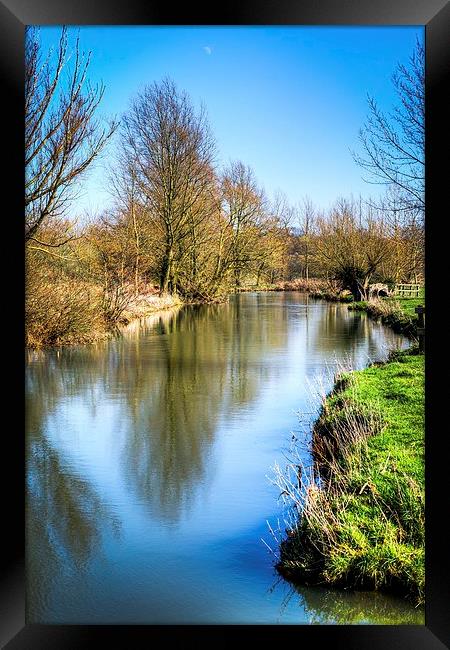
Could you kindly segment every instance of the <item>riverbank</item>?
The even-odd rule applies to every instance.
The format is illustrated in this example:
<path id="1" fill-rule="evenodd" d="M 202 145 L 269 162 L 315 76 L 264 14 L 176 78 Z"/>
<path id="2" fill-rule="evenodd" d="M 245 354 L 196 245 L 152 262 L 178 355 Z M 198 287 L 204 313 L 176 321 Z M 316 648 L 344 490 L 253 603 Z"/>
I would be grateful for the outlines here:
<path id="1" fill-rule="evenodd" d="M 394 298 L 372 299 L 368 301 L 354 302 L 349 305 L 349 310 L 362 311 L 375 320 L 381 320 L 382 323 L 390 327 L 395 331 L 413 339 L 417 337 L 417 316 L 414 310 L 419 305 L 425 305 L 423 296 L 422 298 Z"/>
<path id="2" fill-rule="evenodd" d="M 301 494 L 290 488 L 290 497 L 301 514 L 295 527 L 281 544 L 279 570 L 288 579 L 308 584 L 326 584 L 338 587 L 383 590 L 401 593 L 417 604 L 424 603 L 424 358 L 414 346 L 405 351 L 392 353 L 387 362 L 374 364 L 363 370 L 344 374 L 337 378 L 333 391 L 326 398 L 313 430 L 312 453 L 321 486 L 313 481 L 303 486 Z M 408 305 L 410 313 L 404 312 L 396 306 L 383 320 L 396 330 L 414 332 L 413 305 Z M 376 304 L 367 303 L 359 307 L 374 317 Z"/>
<path id="3" fill-rule="evenodd" d="M 263 284 L 259 283 L 243 285 L 235 289 L 236 293 L 271 291 L 277 292 L 292 291 L 297 291 L 311 294 L 316 294 L 322 296 L 324 291 L 326 291 L 328 284 L 326 280 L 318 278 L 312 278 L 308 279 L 304 278 L 299 278 L 291 280 L 281 280 L 274 283 L 267 283 Z"/>
<path id="4" fill-rule="evenodd" d="M 321 299 L 332 302 L 352 303 L 353 297 L 350 291 L 334 289 L 330 287 L 330 283 L 327 279 L 315 278 L 308 279 L 302 278 L 297 279 L 267 284 L 259 284 L 242 286 L 234 290 L 237 293 L 271 291 L 277 292 L 296 291 L 309 294 L 313 298 Z"/>
<path id="5" fill-rule="evenodd" d="M 184 301 L 177 295 L 163 294 L 155 293 L 140 294 L 132 298 L 132 299 L 122 314 L 118 325 L 127 325 L 136 320 L 142 319 L 161 311 L 184 305 Z"/>
<path id="6" fill-rule="evenodd" d="M 26 328 L 26 348 L 37 349 L 47 347 L 89 344 L 107 340 L 117 335 L 121 329 L 133 322 L 185 304 L 179 296 L 166 294 L 161 296 L 155 288 L 149 288 L 130 298 L 117 321 L 113 324 L 102 317 L 102 311 L 99 305 L 99 296 L 89 287 L 86 292 L 87 298 L 83 300 L 82 309 L 65 308 L 65 303 L 61 300 L 56 299 L 52 305 L 48 305 L 48 310 L 44 317 L 32 320 Z"/>
<path id="7" fill-rule="evenodd" d="M 26 301 L 26 347 L 33 349 L 48 347 L 94 343 L 111 338 L 120 332 L 120 328 L 140 319 L 145 318 L 158 312 L 189 304 L 204 304 L 225 302 L 233 291 L 213 299 L 206 297 L 187 299 L 178 295 L 166 294 L 160 295 L 158 286 L 142 285 L 137 296 L 133 285 L 125 285 L 109 292 L 106 297 L 101 287 L 88 282 L 70 282 L 59 280 L 51 282 L 41 282 L 34 286 L 28 283 Z M 326 285 L 325 280 L 315 279 L 298 279 L 290 281 L 282 281 L 268 285 L 250 285 L 241 287 L 234 292 L 273 291 L 293 291 L 310 292 L 312 296 L 321 293 Z"/>

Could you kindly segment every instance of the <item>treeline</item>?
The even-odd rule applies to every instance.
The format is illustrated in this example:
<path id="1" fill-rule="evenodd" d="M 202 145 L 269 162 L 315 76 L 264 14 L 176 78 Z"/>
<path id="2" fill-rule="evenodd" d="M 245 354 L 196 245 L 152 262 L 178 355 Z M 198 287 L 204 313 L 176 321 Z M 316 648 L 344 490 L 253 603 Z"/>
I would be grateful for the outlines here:
<path id="1" fill-rule="evenodd" d="M 28 345 L 88 340 L 115 327 L 138 299 L 149 295 L 176 296 L 185 301 L 221 301 L 231 292 L 250 285 L 259 288 L 285 280 L 324 278 L 336 289 L 349 289 L 357 299 L 366 296 L 370 282 L 418 280 L 423 276 L 423 212 L 411 203 L 405 209 L 404 192 L 393 187 L 384 205 L 373 206 L 342 199 L 326 214 L 319 212 L 307 198 L 301 205 L 291 206 L 281 193 L 269 201 L 251 168 L 239 160 L 222 168 L 217 165 L 217 148 L 204 109 L 196 110 L 187 94 L 168 79 L 148 85 L 133 99 L 119 122 L 104 123 L 96 116 L 105 89 L 88 84 L 89 56 L 82 55 L 77 42 L 74 55 L 67 61 L 68 35 L 63 28 L 55 58 L 41 54 L 37 31 L 28 29 L 26 43 L 26 195 L 25 199 L 26 275 L 26 328 Z M 67 217 L 69 207 L 75 205 L 78 183 L 114 134 L 116 145 L 108 160 L 108 186 L 114 199 L 111 207 L 81 226 Z"/>

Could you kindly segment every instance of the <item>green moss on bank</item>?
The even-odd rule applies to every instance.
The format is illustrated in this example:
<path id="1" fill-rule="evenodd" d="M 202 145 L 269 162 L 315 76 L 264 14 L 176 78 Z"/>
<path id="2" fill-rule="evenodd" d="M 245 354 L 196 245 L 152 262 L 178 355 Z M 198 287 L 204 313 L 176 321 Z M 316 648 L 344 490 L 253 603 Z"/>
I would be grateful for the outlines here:
<path id="1" fill-rule="evenodd" d="M 333 392 L 327 399 L 315 429 L 315 444 L 324 483 L 321 490 L 312 484 L 306 491 L 307 500 L 295 534 L 282 543 L 279 570 L 290 578 L 311 584 L 320 583 L 341 586 L 397 591 L 407 595 L 417 603 L 422 603 L 424 598 L 424 357 L 410 352 L 396 353 L 388 363 L 374 365 L 364 370 L 352 373 L 339 390 Z M 336 442 L 332 456 L 327 458 L 326 449 L 333 449 L 333 445 L 321 445 L 326 438 Z"/>

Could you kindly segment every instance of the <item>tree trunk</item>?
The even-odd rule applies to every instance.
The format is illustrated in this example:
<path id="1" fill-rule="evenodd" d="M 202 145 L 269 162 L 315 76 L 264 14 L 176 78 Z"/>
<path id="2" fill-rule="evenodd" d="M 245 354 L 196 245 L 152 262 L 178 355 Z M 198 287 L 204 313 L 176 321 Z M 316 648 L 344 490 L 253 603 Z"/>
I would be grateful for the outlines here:
<path id="1" fill-rule="evenodd" d="M 160 293 L 162 294 L 166 293 L 173 294 L 173 279 L 174 275 L 173 270 L 173 250 L 169 247 L 166 252 L 162 265 L 160 285 Z"/>
<path id="2" fill-rule="evenodd" d="M 139 265 L 140 241 L 139 230 L 138 230 L 136 217 L 134 205 L 132 203 L 132 215 L 133 227 L 135 239 L 136 250 L 135 263 L 135 294 L 138 295 L 139 289 Z"/>
<path id="3" fill-rule="evenodd" d="M 308 245 L 306 242 L 305 255 L 305 278 L 308 284 L 309 278 L 309 264 L 308 253 L 309 253 L 308 249 Z"/>

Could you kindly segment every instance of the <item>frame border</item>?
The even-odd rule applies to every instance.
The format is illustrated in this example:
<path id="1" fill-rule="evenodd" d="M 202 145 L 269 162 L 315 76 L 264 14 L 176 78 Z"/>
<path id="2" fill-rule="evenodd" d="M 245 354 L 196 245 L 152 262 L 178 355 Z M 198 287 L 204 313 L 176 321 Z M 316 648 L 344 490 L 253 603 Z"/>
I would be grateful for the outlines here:
<path id="1" fill-rule="evenodd" d="M 0 64 L 4 89 L 2 107 L 9 140 L 5 187 L 14 189 L 8 193 L 10 210 L 3 213 L 12 230 L 3 251 L 7 271 L 13 269 L 15 283 L 11 286 L 5 273 L 5 305 L 13 305 L 18 316 L 18 324 L 7 332 L 7 346 L 14 356 L 8 367 L 8 403 L 24 409 L 23 386 L 23 366 L 16 361 L 23 354 L 24 322 L 23 288 L 24 280 L 22 220 L 24 187 L 23 144 L 23 115 L 24 72 L 23 68 L 24 30 L 26 24 L 219 25 L 423 25 L 425 29 L 426 57 L 426 184 L 427 222 L 431 224 L 426 230 L 427 302 L 429 309 L 426 367 L 426 540 L 426 617 L 424 626 L 290 625 L 171 625 L 110 625 L 77 626 L 25 624 L 24 497 L 24 431 L 17 426 L 4 429 L 9 448 L 4 457 L 11 473 L 4 485 L 6 512 L 3 540 L 6 549 L 2 556 L 2 579 L 0 585 L 0 643 L 10 650 L 94 647 L 111 639 L 129 648 L 159 640 L 214 642 L 219 636 L 226 642 L 255 639 L 255 634 L 265 641 L 307 642 L 327 641 L 337 649 L 356 650 L 369 647 L 374 650 L 395 647 L 399 650 L 450 648 L 450 565 L 447 537 L 440 531 L 447 487 L 448 463 L 442 450 L 442 429 L 437 412 L 448 400 L 441 382 L 431 382 L 432 368 L 438 364 L 433 349 L 442 334 L 434 318 L 437 295 L 433 293 L 431 280 L 437 281 L 436 269 L 440 256 L 430 254 L 432 239 L 441 236 L 443 222 L 439 222 L 448 180 L 440 160 L 448 160 L 447 108 L 445 74 L 449 67 L 450 4 L 444 0 L 379 0 L 376 5 L 368 0 L 330 0 L 293 2 L 282 0 L 276 5 L 267 0 L 258 4 L 249 0 L 234 0 L 226 6 L 204 8 L 190 5 L 176 12 L 159 0 L 149 5 L 139 0 L 129 0 L 122 4 L 117 0 L 81 0 L 61 3 L 56 0 L 1 0 L 0 5 Z"/>

